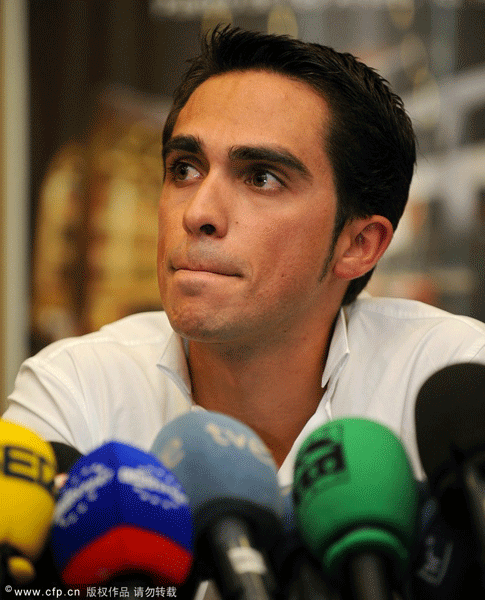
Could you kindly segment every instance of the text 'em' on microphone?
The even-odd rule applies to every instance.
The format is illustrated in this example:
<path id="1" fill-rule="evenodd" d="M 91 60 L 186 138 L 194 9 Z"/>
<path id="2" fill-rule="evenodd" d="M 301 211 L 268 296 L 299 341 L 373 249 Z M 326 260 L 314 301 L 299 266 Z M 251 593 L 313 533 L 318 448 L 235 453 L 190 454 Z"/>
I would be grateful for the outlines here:
<path id="1" fill-rule="evenodd" d="M 242 423 L 226 415 L 210 411 L 193 411 L 179 417 L 162 428 L 152 447 L 152 452 L 177 475 L 187 492 L 193 511 L 196 537 L 195 556 L 201 579 L 214 579 L 224 600 L 266 600 L 272 597 L 276 584 L 266 553 L 281 538 L 283 505 L 274 461 L 268 449 L 254 431 Z"/>
<path id="2" fill-rule="evenodd" d="M 392 598 L 393 590 L 399 590 L 407 574 L 412 546 L 416 535 L 418 507 L 418 493 L 411 466 L 403 445 L 392 431 L 379 423 L 362 418 L 342 418 L 330 422 L 315 430 L 302 444 L 295 461 L 294 494 L 295 509 L 302 537 L 313 552 L 321 561 L 325 577 L 335 582 L 341 592 L 349 586 L 353 598 L 357 600 L 379 600 Z"/>
<path id="3" fill-rule="evenodd" d="M 98 585 L 164 585 L 177 586 L 183 584 L 192 565 L 193 524 L 187 497 L 179 481 L 156 457 L 137 448 L 114 441 L 105 444 L 77 461 L 69 472 L 68 480 L 61 490 L 54 514 L 51 543 L 54 560 L 65 584 L 82 589 Z"/>

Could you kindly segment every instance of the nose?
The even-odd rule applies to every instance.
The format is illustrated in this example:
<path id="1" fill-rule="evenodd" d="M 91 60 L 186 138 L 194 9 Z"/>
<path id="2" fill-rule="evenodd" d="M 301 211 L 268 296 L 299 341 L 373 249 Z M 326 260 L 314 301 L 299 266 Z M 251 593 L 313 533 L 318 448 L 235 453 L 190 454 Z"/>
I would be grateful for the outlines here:
<path id="1" fill-rule="evenodd" d="M 198 186 L 194 187 L 194 193 L 188 201 L 185 207 L 183 218 L 183 225 L 186 231 L 191 234 L 197 236 L 202 236 L 223 237 L 227 234 L 228 224 L 228 208 L 226 203 L 228 191 L 221 179 L 216 173 L 209 173 Z"/>

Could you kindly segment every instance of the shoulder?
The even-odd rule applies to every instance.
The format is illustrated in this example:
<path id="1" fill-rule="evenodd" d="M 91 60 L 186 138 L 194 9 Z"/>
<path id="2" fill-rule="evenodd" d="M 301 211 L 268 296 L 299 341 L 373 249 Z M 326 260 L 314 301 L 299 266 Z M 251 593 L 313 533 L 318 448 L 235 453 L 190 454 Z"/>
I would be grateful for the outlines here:
<path id="1" fill-rule="evenodd" d="M 34 372 L 39 377 L 49 376 L 64 382 L 65 387 L 74 388 L 90 386 L 90 381 L 99 380 L 131 380 L 135 382 L 144 381 L 157 381 L 159 374 L 158 361 L 173 336 L 173 331 L 164 312 L 153 312 L 131 315 L 103 327 L 99 331 L 80 336 L 63 339 L 51 344 L 23 363 L 19 374 Z"/>
<path id="2" fill-rule="evenodd" d="M 363 294 L 357 298 L 355 302 L 349 305 L 350 311 L 356 314 L 368 314 L 383 315 L 390 318 L 408 320 L 435 319 L 462 321 L 471 324 L 480 330 L 485 332 L 485 324 L 477 320 L 470 317 L 451 313 L 436 307 L 419 301 L 402 298 L 380 297 L 373 297 L 367 294 Z"/>
<path id="3" fill-rule="evenodd" d="M 386 356 L 386 362 L 390 356 L 395 356 L 396 360 L 413 363 L 417 366 L 428 363 L 436 368 L 454 362 L 467 362 L 476 361 L 485 363 L 485 324 L 470 317 L 452 314 L 438 308 L 416 301 L 404 299 L 362 297 L 356 300 L 354 304 L 345 309 L 347 321 L 349 349 L 367 347 L 370 356 Z"/>
<path id="4" fill-rule="evenodd" d="M 108 325 L 96 332 L 55 342 L 24 362 L 17 377 L 6 414 L 8 418 L 24 424 L 39 432 L 45 439 L 62 441 L 75 447 L 84 453 L 108 439 L 121 439 L 133 444 L 143 445 L 145 439 L 151 439 L 161 427 L 168 411 L 180 409 L 184 404 L 175 393 L 157 365 L 158 359 L 173 339 L 173 331 L 164 312 L 151 312 L 132 315 Z"/>
<path id="5" fill-rule="evenodd" d="M 358 414 L 381 421 L 392 429 L 400 436 L 409 452 L 418 475 L 422 478 L 422 470 L 415 441 L 414 424 L 415 420 L 414 409 L 416 397 L 422 385 L 432 374 L 451 364 L 476 362 L 485 364 L 485 324 L 470 317 L 452 314 L 440 309 L 412 300 L 363 296 L 344 309 L 346 319 L 349 354 L 347 363 L 340 379 L 334 409 L 335 415 Z"/>
<path id="6" fill-rule="evenodd" d="M 64 354 L 70 354 L 81 355 L 86 352 L 96 351 L 117 352 L 128 352 L 145 351 L 153 347 L 159 352 L 164 343 L 168 341 L 173 332 L 165 312 L 150 312 L 131 315 L 102 327 L 99 331 L 57 341 L 43 349 L 33 358 L 40 362 L 44 361 L 49 362 Z"/>
<path id="7" fill-rule="evenodd" d="M 470 339 L 476 339 L 485 343 L 485 323 L 467 316 L 453 314 L 433 306 L 418 301 L 396 298 L 373 298 L 367 295 L 359 298 L 345 310 L 348 321 L 350 327 L 369 326 L 373 325 L 376 335 L 382 335 L 386 334 L 393 337 L 403 333 L 407 335 L 414 331 L 419 335 L 431 331 L 436 335 L 447 335 L 459 333 L 466 336 Z M 373 331 L 369 327 L 369 332 Z"/>

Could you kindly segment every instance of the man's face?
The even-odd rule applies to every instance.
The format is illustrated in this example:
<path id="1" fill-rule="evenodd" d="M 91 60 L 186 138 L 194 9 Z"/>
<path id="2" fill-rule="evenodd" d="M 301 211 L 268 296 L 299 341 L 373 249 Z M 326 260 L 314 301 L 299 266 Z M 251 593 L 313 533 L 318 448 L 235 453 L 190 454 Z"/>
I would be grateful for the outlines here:
<path id="1" fill-rule="evenodd" d="M 332 169 L 322 141 L 328 130 L 329 113 L 325 102 L 307 85 L 278 74 L 260 71 L 230 73 L 210 78 L 196 89 L 178 116 L 170 141 L 165 146 L 166 174 L 159 209 L 158 275 L 162 303 L 174 329 L 184 337 L 201 341 L 248 345 L 260 344 L 316 326 L 328 317 L 327 297 L 332 277 L 331 268 L 325 269 L 330 250 L 337 202 Z"/>

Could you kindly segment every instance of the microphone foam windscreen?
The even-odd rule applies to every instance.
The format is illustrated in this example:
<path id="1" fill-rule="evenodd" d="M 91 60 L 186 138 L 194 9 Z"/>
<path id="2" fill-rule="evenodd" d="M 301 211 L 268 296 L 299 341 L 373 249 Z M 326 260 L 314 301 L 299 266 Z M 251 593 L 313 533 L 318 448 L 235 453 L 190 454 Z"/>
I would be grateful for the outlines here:
<path id="1" fill-rule="evenodd" d="M 134 447 L 117 442 L 109 442 L 77 461 L 70 471 L 68 479 L 62 490 L 55 510 L 52 534 L 52 548 L 55 563 L 65 582 L 70 585 L 95 585 L 126 573 L 150 574 L 154 581 L 166 584 L 180 584 L 184 582 L 192 563 L 193 524 L 186 494 L 176 477 L 162 465 L 156 457 Z"/>
<path id="2" fill-rule="evenodd" d="M 432 486 L 450 469 L 453 461 L 481 450 L 485 450 L 485 365 L 477 363 L 460 363 L 445 367 L 434 374 L 425 382 L 418 393 L 415 410 L 417 443 L 422 464 Z"/>
<path id="3" fill-rule="evenodd" d="M 49 531 L 55 502 L 53 492 L 54 478 L 56 471 L 56 460 L 51 446 L 34 432 L 20 425 L 0 420 L 0 446 L 2 465 L 0 476 L 0 509 L 2 516 L 0 527 L 0 543 L 9 546 L 29 558 L 35 560 L 43 549 Z"/>
<path id="4" fill-rule="evenodd" d="M 418 493 L 411 466 L 404 448 L 398 437 L 388 428 L 376 422 L 361 418 L 342 418 L 330 422 L 317 429 L 305 440 L 300 448 L 295 462 L 294 495 L 296 516 L 302 536 L 315 555 L 322 560 L 329 576 L 336 577 L 343 564 L 352 553 L 370 549 L 381 551 L 391 557 L 393 563 L 402 571 L 406 568 L 417 527 Z"/>
<path id="5" fill-rule="evenodd" d="M 259 506 L 274 514 L 280 520 L 283 514 L 283 501 L 281 496 L 275 463 L 269 451 L 257 434 L 243 423 L 226 415 L 210 411 L 193 411 L 177 418 L 163 427 L 156 438 L 151 450 L 165 465 L 173 471 L 183 484 L 190 499 L 196 522 L 201 510 L 212 503 L 240 501 Z"/>

